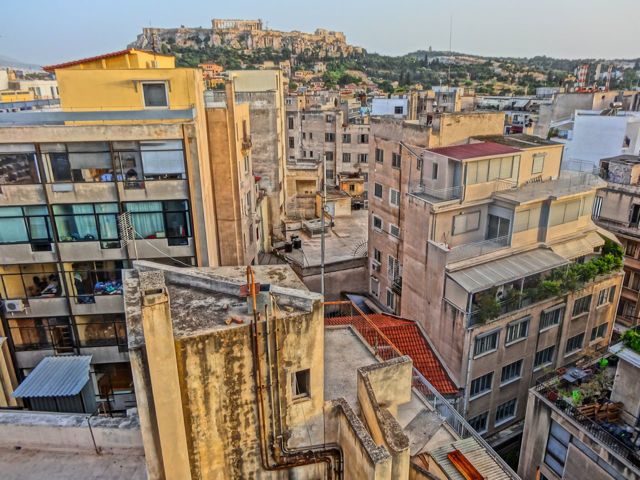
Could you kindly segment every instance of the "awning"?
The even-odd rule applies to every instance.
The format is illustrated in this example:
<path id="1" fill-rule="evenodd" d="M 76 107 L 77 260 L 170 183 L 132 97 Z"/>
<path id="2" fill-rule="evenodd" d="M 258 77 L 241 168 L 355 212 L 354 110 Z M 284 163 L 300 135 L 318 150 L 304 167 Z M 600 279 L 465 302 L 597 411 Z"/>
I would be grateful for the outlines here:
<path id="1" fill-rule="evenodd" d="M 597 232 L 602 238 L 611 240 L 612 241 L 618 244 L 622 243 L 620 241 L 615 234 L 607 230 L 602 228 L 597 228 Z"/>
<path id="2" fill-rule="evenodd" d="M 538 249 L 487 262 L 483 264 L 450 273 L 449 277 L 457 283 L 469 293 L 473 293 L 513 281 L 567 264 L 568 260 L 549 249 L 538 248 Z"/>
<path id="3" fill-rule="evenodd" d="M 45 357 L 18 387 L 13 393 L 14 398 L 57 397 L 78 395 L 90 379 L 90 364 L 92 356 L 69 356 Z"/>
<path id="4" fill-rule="evenodd" d="M 557 254 L 569 260 L 594 253 L 594 249 L 604 245 L 604 238 L 595 231 L 592 231 L 583 237 L 552 245 L 549 247 Z"/>

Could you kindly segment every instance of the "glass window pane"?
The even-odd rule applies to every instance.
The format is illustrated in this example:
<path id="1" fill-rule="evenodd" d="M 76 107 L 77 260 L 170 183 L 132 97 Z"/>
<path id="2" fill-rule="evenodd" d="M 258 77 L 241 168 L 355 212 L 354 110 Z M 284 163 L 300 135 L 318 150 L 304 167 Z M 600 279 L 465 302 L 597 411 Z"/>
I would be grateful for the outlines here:
<path id="1" fill-rule="evenodd" d="M 502 158 L 501 161 L 500 174 L 500 178 L 504 179 L 511 178 L 512 174 L 513 158 Z"/>
<path id="2" fill-rule="evenodd" d="M 489 165 L 489 176 L 488 178 L 490 181 L 498 179 L 500 176 L 501 159 L 491 159 Z"/>
<path id="3" fill-rule="evenodd" d="M 0 217 L 22 217 L 22 211 L 21 207 L 4 207 L 0 208 Z"/>
<path id="4" fill-rule="evenodd" d="M 96 204 L 94 205 L 96 213 L 119 213 L 118 207 L 118 203 L 99 203 L 101 204 Z"/>
<path id="5" fill-rule="evenodd" d="M 32 240 L 51 240 L 49 217 L 29 217 L 27 220 Z"/>
<path id="6" fill-rule="evenodd" d="M 163 83 L 144 83 L 143 88 L 144 102 L 146 107 L 164 107 L 168 106 L 167 100 L 166 89 L 166 85 Z"/>
<path id="7" fill-rule="evenodd" d="M 0 153 L 0 184 L 28 184 L 39 183 L 40 179 L 37 167 L 36 158 L 34 153 Z"/>
<path id="8" fill-rule="evenodd" d="M 487 181 L 488 175 L 489 165 L 489 161 L 487 160 L 483 160 L 478 162 L 478 166 L 477 183 L 483 183 Z"/>
<path id="9" fill-rule="evenodd" d="M 477 171 L 478 163 L 476 162 L 472 162 L 467 164 L 467 181 L 466 183 L 470 185 L 473 184 L 477 183 Z"/>
<path id="10" fill-rule="evenodd" d="M 23 207 L 26 216 L 39 216 L 41 215 L 48 216 L 48 211 L 47 207 L 43 206 L 27 206 Z"/>
<path id="11" fill-rule="evenodd" d="M 116 215 L 110 214 L 108 215 L 99 215 L 98 217 L 100 229 L 100 240 L 118 240 L 118 226 L 117 219 Z"/>
<path id="12" fill-rule="evenodd" d="M 23 218 L 0 218 L 0 243 L 4 244 L 15 243 L 23 243 L 29 241 L 26 225 Z"/>

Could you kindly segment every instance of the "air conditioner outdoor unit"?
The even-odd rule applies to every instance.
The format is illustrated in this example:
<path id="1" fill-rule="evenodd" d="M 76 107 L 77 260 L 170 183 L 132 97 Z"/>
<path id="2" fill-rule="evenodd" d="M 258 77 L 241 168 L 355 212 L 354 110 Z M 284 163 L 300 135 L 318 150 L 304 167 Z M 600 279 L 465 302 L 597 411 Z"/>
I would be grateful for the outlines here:
<path id="1" fill-rule="evenodd" d="M 380 263 L 375 260 L 372 260 L 371 263 L 372 270 L 375 271 L 379 272 L 381 267 Z"/>
<path id="2" fill-rule="evenodd" d="M 7 312 L 12 313 L 22 312 L 25 310 L 25 306 L 22 300 L 20 299 L 12 299 L 10 300 L 6 300 L 4 303 L 5 308 Z"/>

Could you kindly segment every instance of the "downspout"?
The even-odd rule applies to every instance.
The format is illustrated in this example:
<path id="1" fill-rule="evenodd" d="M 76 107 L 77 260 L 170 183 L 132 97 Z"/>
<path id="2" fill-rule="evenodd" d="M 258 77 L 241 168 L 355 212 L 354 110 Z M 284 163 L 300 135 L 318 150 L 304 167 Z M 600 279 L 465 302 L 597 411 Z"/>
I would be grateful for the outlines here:
<path id="1" fill-rule="evenodd" d="M 271 464 L 268 457 L 269 447 L 267 437 L 263 389 L 266 387 L 262 384 L 262 374 L 259 357 L 258 332 L 258 318 L 255 279 L 252 267 L 247 265 L 247 279 L 252 300 L 253 319 L 252 324 L 252 356 L 254 368 L 254 379 L 258 398 L 259 436 L 262 465 L 265 470 L 272 471 L 289 469 L 295 467 L 323 463 L 327 463 L 327 478 L 331 480 L 335 478 L 343 479 L 343 454 L 340 446 L 336 444 L 323 444 L 293 449 L 287 449 L 283 434 L 281 395 L 278 392 L 278 420 L 281 428 L 278 436 L 274 430 L 272 452 L 276 464 Z M 275 345 L 276 369 L 276 380 L 278 377 L 278 359 L 277 328 L 274 337 Z M 276 404 L 271 397 L 271 412 L 274 416 L 274 408 Z M 279 440 L 281 455 L 277 450 L 276 438 Z M 277 387 L 279 392 L 280 385 L 279 380 Z M 266 357 L 270 357 L 269 349 Z M 334 465 L 333 470 L 328 466 Z M 265 342 L 269 342 L 268 336 Z M 276 420 L 272 418 L 272 424 Z M 268 323 L 268 318 L 264 320 Z"/>

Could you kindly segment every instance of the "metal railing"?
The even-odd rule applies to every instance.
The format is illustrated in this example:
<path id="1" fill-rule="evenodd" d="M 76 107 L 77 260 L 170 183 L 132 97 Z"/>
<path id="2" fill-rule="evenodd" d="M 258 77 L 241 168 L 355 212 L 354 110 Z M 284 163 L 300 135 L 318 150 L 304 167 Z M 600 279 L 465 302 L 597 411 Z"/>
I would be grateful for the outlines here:
<path id="1" fill-rule="evenodd" d="M 452 403 L 448 400 L 414 367 L 412 377 L 412 387 L 423 399 L 428 406 L 443 419 L 452 430 L 462 439 L 473 437 L 476 442 L 485 449 L 487 453 L 509 478 L 520 479 L 517 475 L 509 466 L 473 428 L 457 410 Z M 373 350 L 376 356 L 385 361 L 404 356 L 391 340 L 386 336 L 364 312 L 350 301 L 338 301 L 334 302 L 324 302 L 325 318 L 339 318 L 353 327 L 367 342 Z"/>
<path id="2" fill-rule="evenodd" d="M 617 455 L 627 460 L 636 467 L 640 469 L 640 457 L 637 451 L 627 445 L 608 431 L 600 424 L 583 413 L 578 409 L 559 396 L 553 401 L 546 396 L 551 392 L 555 391 L 554 382 L 554 378 L 544 383 L 539 384 L 533 388 L 538 398 L 576 423 L 578 428 L 584 430 L 608 449 Z"/>
<path id="3" fill-rule="evenodd" d="M 469 258 L 476 257 L 504 248 L 510 246 L 510 236 L 504 236 L 466 244 L 453 247 L 449 252 L 447 258 L 448 262 L 455 262 Z"/>
<path id="4" fill-rule="evenodd" d="M 419 185 L 414 188 L 413 193 L 416 194 L 421 194 L 442 201 L 446 201 L 453 200 L 461 198 L 462 187 L 460 186 L 450 187 L 442 189 L 433 189 L 428 187 L 424 185 Z"/>

